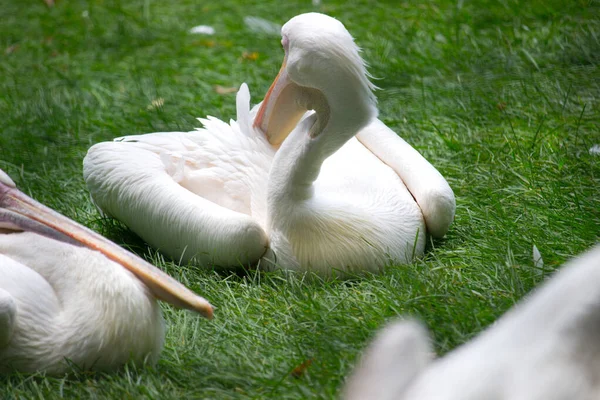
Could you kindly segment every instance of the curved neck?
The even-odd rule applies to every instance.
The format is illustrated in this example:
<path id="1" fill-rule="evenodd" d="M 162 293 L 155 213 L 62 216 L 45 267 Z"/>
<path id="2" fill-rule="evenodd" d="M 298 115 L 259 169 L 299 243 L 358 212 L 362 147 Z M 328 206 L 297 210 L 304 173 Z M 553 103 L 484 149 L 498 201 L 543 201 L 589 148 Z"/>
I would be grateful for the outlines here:
<path id="1" fill-rule="evenodd" d="M 279 217 L 285 215 L 291 211 L 288 207 L 310 199 L 314 196 L 313 184 L 319 175 L 320 169 L 325 159 L 338 150 L 373 118 L 377 116 L 377 110 L 371 99 L 360 95 L 352 88 L 347 86 L 336 88 L 336 96 L 326 96 L 321 94 L 322 98 L 315 100 L 313 104 L 315 112 L 304 117 L 284 141 L 274 157 L 269 175 L 268 190 L 268 226 L 272 225 L 274 221 L 281 221 L 286 219 Z M 334 97 L 337 101 L 330 101 L 329 97 Z"/>

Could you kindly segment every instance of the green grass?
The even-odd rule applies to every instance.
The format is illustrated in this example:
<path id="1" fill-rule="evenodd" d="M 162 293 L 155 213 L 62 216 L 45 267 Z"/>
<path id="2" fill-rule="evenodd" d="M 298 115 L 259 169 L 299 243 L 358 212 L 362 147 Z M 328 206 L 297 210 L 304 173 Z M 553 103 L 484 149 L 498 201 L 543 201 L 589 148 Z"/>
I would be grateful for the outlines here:
<path id="1" fill-rule="evenodd" d="M 0 378 L 0 397 L 5 398 L 260 398 L 334 398 L 364 345 L 380 326 L 399 315 L 415 315 L 430 326 L 438 353 L 445 353 L 478 333 L 521 298 L 564 261 L 600 240 L 600 157 L 588 154 L 589 147 L 600 142 L 600 4 L 592 0 L 471 1 L 395 2 L 325 0 L 317 7 L 306 1 L 277 2 L 221 0 L 217 2 L 117 0 L 61 1 L 49 10 L 41 0 L 5 1 L 0 4 L 0 116 L 0 165 L 26 193 L 142 255 L 188 284 L 218 307 L 213 322 L 164 306 L 169 331 L 161 360 L 154 368 L 128 368 L 112 374 L 77 373 L 68 378 L 14 375 Z M 232 274 L 177 265 L 167 261 L 120 224 L 102 219 L 90 203 L 81 174 L 81 159 L 92 144 L 126 134 L 191 129 L 199 125 L 195 117 L 213 115 L 226 120 L 235 116 L 234 95 L 217 95 L 214 85 L 230 87 L 246 82 L 258 102 L 278 70 L 282 56 L 278 37 L 253 34 L 243 26 L 243 15 L 262 16 L 280 24 L 296 14 L 313 10 L 325 12 L 342 20 L 358 42 L 377 82 L 381 118 L 429 159 L 449 181 L 457 197 L 457 217 L 446 239 L 433 243 L 428 253 L 414 264 L 389 268 L 382 275 L 330 282 L 249 271 Z M 188 29 L 200 23 L 214 26 L 218 33 L 212 37 L 189 35 Z M 543 255 L 546 270 L 535 270 L 531 254 L 534 243 Z M 307 360 L 313 361 L 299 378 L 290 371 Z M 148 107 L 159 97 L 165 101 L 161 107 Z M 257 60 L 243 56 L 257 51 Z"/>

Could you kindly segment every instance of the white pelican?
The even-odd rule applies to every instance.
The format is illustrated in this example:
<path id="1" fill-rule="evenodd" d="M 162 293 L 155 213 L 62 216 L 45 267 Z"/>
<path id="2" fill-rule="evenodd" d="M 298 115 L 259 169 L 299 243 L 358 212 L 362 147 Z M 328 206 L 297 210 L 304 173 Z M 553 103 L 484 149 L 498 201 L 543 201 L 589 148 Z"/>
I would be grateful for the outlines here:
<path id="1" fill-rule="evenodd" d="M 397 322 L 383 330 L 368 349 L 347 383 L 344 398 L 348 400 L 419 400 L 423 399 L 456 400 L 478 400 L 483 399 L 506 400 L 520 399 L 535 400 L 557 400 L 568 399 L 589 400 L 600 399 L 600 245 L 573 260 L 531 296 L 516 306 L 480 336 L 438 360 L 431 360 L 432 351 L 426 330 L 418 323 L 411 321 Z"/>
<path id="2" fill-rule="evenodd" d="M 453 192 L 441 174 L 415 150 L 377 119 L 376 102 L 364 63 L 351 36 L 339 21 L 321 14 L 308 13 L 293 18 L 281 28 L 286 59 L 259 110 L 249 110 L 249 92 L 244 84 L 237 96 L 238 121 L 226 124 L 212 117 L 202 121 L 205 128 L 188 133 L 176 132 L 130 136 L 92 146 L 84 161 L 84 177 L 95 203 L 108 214 L 122 221 L 148 242 L 177 260 L 226 266 L 256 262 L 262 258 L 268 266 L 313 271 L 327 276 L 334 268 L 342 271 L 377 270 L 391 262 L 407 262 L 424 251 L 426 229 L 434 237 L 443 237 L 453 219 L 455 204 Z"/>
<path id="3" fill-rule="evenodd" d="M 208 302 L 156 268 L 95 233 L 31 199 L 16 189 L 14 182 L 0 169 L 0 372 L 17 371 L 27 372 L 42 371 L 52 374 L 59 374 L 69 371 L 71 363 L 81 368 L 97 370 L 113 369 L 131 360 L 136 363 L 156 361 L 162 348 L 164 337 L 164 322 L 156 298 L 167 301 L 177 306 L 192 309 L 209 318 L 212 316 L 212 308 Z"/>

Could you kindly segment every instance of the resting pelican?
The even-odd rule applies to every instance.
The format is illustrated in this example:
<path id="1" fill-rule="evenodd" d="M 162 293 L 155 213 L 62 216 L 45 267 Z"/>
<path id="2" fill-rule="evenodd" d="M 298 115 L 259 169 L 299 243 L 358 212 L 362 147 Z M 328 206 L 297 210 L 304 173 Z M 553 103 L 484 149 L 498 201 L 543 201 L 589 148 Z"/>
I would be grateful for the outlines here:
<path id="1" fill-rule="evenodd" d="M 156 268 L 99 235 L 44 206 L 21 193 L 7 174 L 0 170 L 0 372 L 15 371 L 27 372 L 42 371 L 52 374 L 59 374 L 69 371 L 69 362 L 86 369 L 107 370 L 115 368 L 131 360 L 136 363 L 156 361 L 162 348 L 164 337 L 164 324 L 157 298 L 200 313 L 208 318 L 212 317 L 212 308 L 208 302 Z"/>
<path id="2" fill-rule="evenodd" d="M 532 400 L 556 400 L 569 399 L 590 400 L 600 398 L 600 245 L 571 261 L 539 290 L 516 306 L 480 336 L 440 359 L 433 361 L 429 358 L 432 351 L 426 330 L 418 323 L 412 321 L 396 322 L 383 330 L 368 349 L 346 385 L 344 399 L 349 400 L 419 400 L 423 399 L 464 400 L 492 399 L 499 400 L 527 399 Z"/>
<path id="3" fill-rule="evenodd" d="M 205 129 L 188 133 L 176 132 L 130 136 L 92 146 L 84 161 L 84 177 L 95 203 L 108 214 L 122 221 L 147 241 L 177 260 L 228 266 L 257 262 L 261 257 L 269 267 L 313 271 L 327 276 L 334 268 L 342 271 L 377 270 L 391 262 L 407 262 L 424 251 L 426 229 L 434 237 L 443 237 L 453 219 L 455 204 L 453 192 L 441 174 L 415 150 L 377 119 L 376 102 L 364 63 L 350 34 L 339 21 L 321 14 L 311 13 L 294 17 L 281 28 L 285 53 L 283 65 L 259 109 L 249 110 L 249 92 L 244 84 L 237 96 L 238 121 L 226 124 L 211 117 L 202 121 Z"/>

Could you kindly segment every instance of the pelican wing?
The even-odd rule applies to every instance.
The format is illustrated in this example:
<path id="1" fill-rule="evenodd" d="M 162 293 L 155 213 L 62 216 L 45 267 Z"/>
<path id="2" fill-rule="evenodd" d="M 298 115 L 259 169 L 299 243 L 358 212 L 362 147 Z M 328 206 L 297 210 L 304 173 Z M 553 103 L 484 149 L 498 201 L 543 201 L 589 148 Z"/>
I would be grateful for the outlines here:
<path id="1" fill-rule="evenodd" d="M 177 260 L 227 266 L 256 262 L 269 246 L 263 223 L 266 215 L 266 183 L 271 160 L 275 151 L 261 135 L 255 134 L 250 128 L 249 94 L 244 84 L 238 94 L 238 122 L 232 121 L 228 124 L 212 117 L 200 120 L 205 127 L 191 132 L 156 133 L 136 136 L 128 136 L 92 146 L 84 160 L 84 177 L 95 203 L 106 213 L 124 223 L 150 244 Z"/>
<path id="2" fill-rule="evenodd" d="M 442 175 L 416 150 L 378 119 L 376 119 L 356 134 L 357 139 L 383 162 L 393 169 L 400 177 L 417 202 L 423 213 L 428 232 L 435 237 L 443 237 L 448 230 L 454 218 L 456 205 L 453 192 L 449 185 Z"/>

